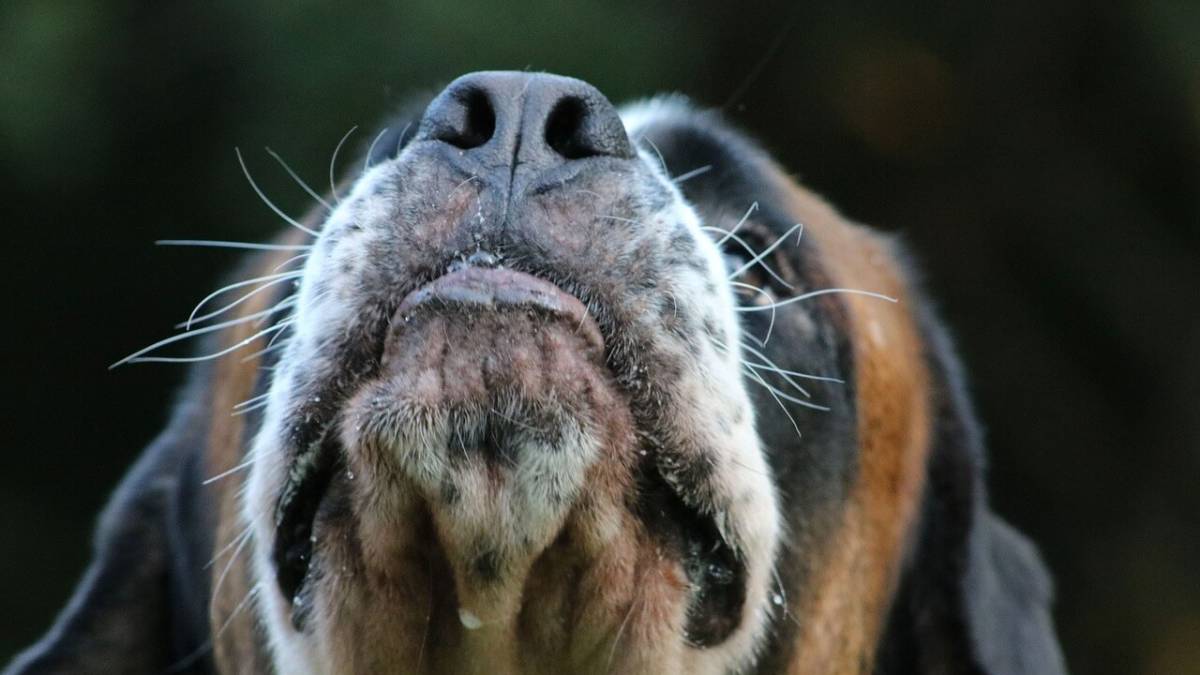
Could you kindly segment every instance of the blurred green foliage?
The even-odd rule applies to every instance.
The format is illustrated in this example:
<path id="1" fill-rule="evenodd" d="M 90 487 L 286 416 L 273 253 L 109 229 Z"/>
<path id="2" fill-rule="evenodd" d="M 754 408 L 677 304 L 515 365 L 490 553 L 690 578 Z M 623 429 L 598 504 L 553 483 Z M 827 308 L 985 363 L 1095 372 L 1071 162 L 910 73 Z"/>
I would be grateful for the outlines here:
<path id="1" fill-rule="evenodd" d="M 305 209 L 304 195 L 257 148 L 271 145 L 315 185 L 327 180 L 329 153 L 348 128 L 375 126 L 413 90 L 432 90 L 463 72 L 487 68 L 551 70 L 587 79 L 618 101 L 665 91 L 684 91 L 757 135 L 784 164 L 853 217 L 900 233 L 915 251 L 964 353 L 990 441 L 992 497 L 1002 512 L 1038 541 L 1058 579 L 1060 631 L 1075 673 L 1200 673 L 1200 349 L 1200 4 L 1186 0 L 1091 4 L 1080 1 L 759 3 L 594 1 L 345 3 L 315 2 L 86 2 L 10 0 L 0 5 L 0 163 L 6 207 L 8 447 L 0 456 L 0 528 L 6 542 L 0 561 L 0 660 L 44 629 L 83 568 L 91 523 L 112 486 L 166 417 L 166 394 L 181 378 L 179 369 L 144 367 L 105 372 L 105 364 L 167 332 L 236 260 L 225 253 L 153 249 L 152 240 L 169 237 L 260 239 L 281 227 L 246 187 L 232 151 L 241 145 L 259 182 L 291 213 Z"/>

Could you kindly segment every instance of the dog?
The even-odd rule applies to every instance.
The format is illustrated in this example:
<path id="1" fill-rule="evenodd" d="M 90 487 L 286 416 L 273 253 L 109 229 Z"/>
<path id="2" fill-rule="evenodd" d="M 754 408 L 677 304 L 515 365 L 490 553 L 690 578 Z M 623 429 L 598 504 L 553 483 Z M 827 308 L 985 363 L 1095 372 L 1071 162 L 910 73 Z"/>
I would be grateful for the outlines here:
<path id="1" fill-rule="evenodd" d="M 909 257 L 894 239 L 849 221 L 795 182 L 758 146 L 719 117 L 672 96 L 618 108 L 583 81 L 541 73 L 482 72 L 466 75 L 374 137 L 359 173 L 318 202 L 312 214 L 249 258 L 240 280 L 194 311 L 186 331 L 124 361 L 187 360 L 193 368 L 169 424 L 127 475 L 98 523 L 93 561 L 53 628 L 9 666 L 7 673 L 985 673 L 1065 673 L 1050 614 L 1052 586 L 1033 546 L 987 507 L 981 436 L 949 337 L 914 279 Z M 164 348 L 194 337 L 204 343 L 194 357 L 162 356 Z"/>

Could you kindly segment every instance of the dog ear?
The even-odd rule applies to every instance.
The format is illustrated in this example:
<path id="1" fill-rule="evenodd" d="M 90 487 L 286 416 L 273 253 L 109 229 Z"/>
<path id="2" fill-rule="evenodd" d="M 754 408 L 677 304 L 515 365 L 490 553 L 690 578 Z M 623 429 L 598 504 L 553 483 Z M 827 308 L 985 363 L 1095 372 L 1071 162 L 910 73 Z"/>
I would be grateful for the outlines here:
<path id="1" fill-rule="evenodd" d="M 977 661 L 987 675 L 1049 674 L 1066 672 L 1055 634 L 1050 614 L 1052 591 L 1049 579 L 1032 544 L 1020 534 L 993 514 L 981 510 L 970 534 L 968 567 L 962 581 L 965 598 L 965 613 Z"/>
<path id="2" fill-rule="evenodd" d="M 1049 613 L 1053 594 L 1050 579 L 1033 544 L 988 509 L 983 481 L 983 455 L 981 434 L 964 391 L 963 378 L 948 337 L 926 304 L 921 319 L 933 384 L 931 394 L 935 403 L 934 431 L 922 514 L 914 547 L 905 568 L 879 652 L 879 672 L 976 673 L 983 675 L 1055 675 L 1067 672 Z"/>
<path id="3" fill-rule="evenodd" d="M 124 673 L 205 672 L 207 635 L 206 588 L 203 554 L 207 529 L 194 522 L 205 517 L 186 485 L 197 484 L 202 443 L 186 404 L 177 411 L 172 425 L 144 454 L 120 485 L 101 517 L 95 534 L 93 560 L 69 602 L 45 636 L 22 653 L 4 671 L 6 675 L 42 673 Z M 189 571 L 186 582 L 180 575 L 180 569 Z"/>

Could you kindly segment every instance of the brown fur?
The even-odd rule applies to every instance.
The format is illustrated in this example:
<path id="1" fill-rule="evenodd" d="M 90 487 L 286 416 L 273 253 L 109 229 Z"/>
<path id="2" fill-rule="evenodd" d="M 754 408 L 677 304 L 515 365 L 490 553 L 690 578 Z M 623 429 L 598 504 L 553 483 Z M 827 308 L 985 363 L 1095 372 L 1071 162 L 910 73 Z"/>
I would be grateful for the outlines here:
<path id="1" fill-rule="evenodd" d="M 248 548 L 251 544 L 243 538 L 235 542 L 244 533 L 240 510 L 239 495 L 249 471 L 239 470 L 203 488 L 214 492 L 218 516 L 211 569 L 212 598 L 210 606 L 210 622 L 215 660 L 222 673 L 260 673 L 270 667 L 255 636 L 254 613 L 247 599 L 251 589 Z M 212 391 L 210 436 L 206 454 L 208 475 L 215 476 L 231 470 L 245 462 L 249 439 L 245 437 L 245 416 L 232 413 L 237 405 L 252 396 L 260 363 L 260 357 L 248 358 L 242 354 L 254 354 L 265 347 L 271 337 L 263 336 L 230 358 L 217 360 L 213 380 L 222 385 Z M 269 274 L 295 253 L 288 251 L 279 251 L 257 256 L 248 278 Z M 262 328 L 249 321 L 222 331 L 218 346 L 222 349 L 245 340 Z M 260 293 L 241 305 L 234 318 L 250 315 L 267 309 L 272 301 L 272 293 Z M 297 230 L 292 230 L 278 241 L 286 245 L 302 244 L 305 236 Z"/>
<path id="2" fill-rule="evenodd" d="M 848 294 L 838 297 L 848 316 L 847 333 L 853 341 L 858 412 L 859 475 L 836 532 L 815 555 L 811 568 L 818 570 L 807 592 L 792 601 L 791 613 L 802 618 L 803 631 L 789 673 L 870 673 L 883 622 L 896 586 L 922 492 L 929 435 L 928 378 L 904 276 L 881 237 L 849 222 L 806 190 L 801 189 L 775 169 L 778 186 L 789 196 L 789 212 L 806 227 L 833 287 L 870 289 L 899 299 L 895 304 L 869 297 Z"/>

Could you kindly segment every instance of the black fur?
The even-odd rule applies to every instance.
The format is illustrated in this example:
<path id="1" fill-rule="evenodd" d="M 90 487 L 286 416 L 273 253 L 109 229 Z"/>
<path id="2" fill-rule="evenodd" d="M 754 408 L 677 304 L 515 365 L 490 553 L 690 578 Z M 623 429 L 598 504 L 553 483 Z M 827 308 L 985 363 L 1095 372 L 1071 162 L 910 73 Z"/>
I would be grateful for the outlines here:
<path id="1" fill-rule="evenodd" d="M 208 368 L 196 368 L 167 429 L 152 443 L 119 486 L 97 525 L 93 560 L 70 601 L 46 635 L 7 666 L 6 675 L 30 673 L 88 673 L 105 674 L 173 672 L 195 674 L 213 672 L 205 647 L 208 643 L 208 580 L 204 568 L 211 554 L 212 513 L 199 486 L 204 478 L 198 465 L 205 443 L 209 412 L 207 390 Z"/>
<path id="2" fill-rule="evenodd" d="M 927 300 L 916 303 L 933 383 L 931 395 L 936 412 L 934 437 L 916 549 L 906 566 L 879 651 L 875 672 L 884 675 L 911 673 L 978 673 L 982 675 L 1053 674 L 1066 672 L 1050 618 L 1051 584 L 1033 545 L 988 510 L 984 485 L 984 455 L 980 431 L 964 389 L 964 379 L 950 340 Z M 845 387 L 822 390 L 833 414 L 812 413 L 792 405 L 791 412 L 802 425 L 803 438 L 798 442 L 773 402 L 756 387 L 761 430 L 793 534 L 800 541 L 820 536 L 821 516 L 841 501 L 854 478 L 855 419 L 853 377 Z M 680 184 L 706 223 L 729 229 L 752 202 L 758 204 L 757 220 L 768 225 L 777 237 L 794 224 L 787 216 L 780 197 L 766 187 L 767 156 L 711 112 L 689 112 L 645 131 L 671 174 L 681 174 L 707 166 L 712 168 Z M 816 303 L 814 321 L 825 329 L 816 340 L 789 340 L 779 334 L 772 342 L 786 346 L 786 352 L 771 356 L 786 367 L 785 358 L 806 372 L 852 373 L 855 365 L 835 303 Z M 772 664 L 787 662 L 797 625 L 780 621 L 758 672 L 773 672 Z M 806 288 L 827 287 L 819 258 L 802 242 L 794 255 Z"/>
<path id="3" fill-rule="evenodd" d="M 204 459 L 212 410 L 213 366 L 203 361 L 191 369 L 166 429 L 151 443 L 115 491 L 96 527 L 93 560 L 71 599 L 45 636 L 18 656 L 4 669 L 4 675 L 87 673 L 108 674 L 199 675 L 214 672 L 209 614 L 211 567 L 216 515 Z M 256 393 L 265 393 L 268 373 L 278 355 L 277 351 L 264 354 Z M 261 413 L 255 410 L 246 415 L 244 438 L 251 438 L 261 422 Z M 215 335 L 197 345 L 197 354 L 216 352 L 219 348 Z M 272 305 L 283 299 L 287 289 L 276 290 Z"/>

